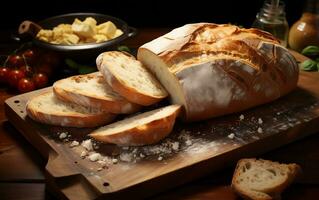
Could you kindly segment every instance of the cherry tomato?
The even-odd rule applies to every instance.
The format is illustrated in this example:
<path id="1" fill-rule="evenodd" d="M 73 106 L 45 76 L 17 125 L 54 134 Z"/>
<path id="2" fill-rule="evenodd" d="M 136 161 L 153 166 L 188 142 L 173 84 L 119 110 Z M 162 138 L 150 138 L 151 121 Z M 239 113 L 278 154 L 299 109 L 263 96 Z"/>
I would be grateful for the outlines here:
<path id="1" fill-rule="evenodd" d="M 24 56 L 26 57 L 24 58 L 32 58 L 36 55 L 35 54 L 34 50 L 30 49 L 25 50 L 22 54 Z"/>
<path id="2" fill-rule="evenodd" d="M 33 81 L 31 79 L 25 78 L 23 78 L 19 80 L 18 85 L 18 90 L 21 92 L 27 92 L 31 91 L 35 89 L 35 85 Z"/>
<path id="3" fill-rule="evenodd" d="M 1 67 L 0 70 L 0 83 L 6 83 L 8 81 L 8 77 L 10 72 L 10 69 L 7 67 Z"/>
<path id="4" fill-rule="evenodd" d="M 34 83 L 37 89 L 38 88 L 42 88 L 46 86 L 48 82 L 48 78 L 46 74 L 42 73 L 38 73 L 34 75 L 33 78 Z"/>
<path id="5" fill-rule="evenodd" d="M 28 50 L 25 50 L 22 54 L 26 60 L 28 64 L 32 64 L 35 60 L 36 59 L 36 55 L 35 51 L 31 49 L 26 49 Z"/>
<path id="6" fill-rule="evenodd" d="M 8 60 L 8 64 L 11 66 L 15 67 L 19 67 L 26 64 L 25 63 L 25 62 L 22 56 L 18 55 L 10 55 Z"/>
<path id="7" fill-rule="evenodd" d="M 19 80 L 25 77 L 25 73 L 24 75 L 23 71 L 15 69 L 16 70 L 11 70 L 9 74 L 8 75 L 8 81 L 10 86 L 17 88 Z"/>
<path id="8" fill-rule="evenodd" d="M 28 76 L 32 75 L 32 68 L 31 67 L 27 65 L 22 65 L 24 66 L 19 67 L 19 71 L 20 70 L 27 76 Z"/>

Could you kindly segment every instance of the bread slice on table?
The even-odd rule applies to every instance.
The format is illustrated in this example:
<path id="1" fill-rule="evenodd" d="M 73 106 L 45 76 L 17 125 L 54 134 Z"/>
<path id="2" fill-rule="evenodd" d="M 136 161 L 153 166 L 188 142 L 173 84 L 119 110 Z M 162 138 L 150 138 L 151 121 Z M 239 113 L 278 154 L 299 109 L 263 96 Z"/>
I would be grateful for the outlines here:
<path id="1" fill-rule="evenodd" d="M 73 76 L 68 78 L 64 79 L 58 81 L 53 84 L 53 90 L 56 96 L 60 99 L 67 102 L 71 102 L 77 104 L 88 107 L 96 108 L 105 111 L 105 112 L 126 114 L 133 113 L 139 110 L 141 106 L 130 102 L 124 98 L 114 91 L 112 89 L 106 82 L 103 77 L 101 73 L 96 72 L 90 74 Z"/>
<path id="2" fill-rule="evenodd" d="M 116 115 L 100 111 L 97 109 L 85 107 L 76 104 L 70 103 L 66 103 L 62 101 L 55 97 L 54 92 L 50 91 L 41 94 L 29 100 L 26 106 L 27 115 L 34 120 L 42 123 L 61 126 L 68 127 L 94 127 L 104 125 L 111 122 L 115 117 Z"/>
<path id="3" fill-rule="evenodd" d="M 130 54 L 114 51 L 110 51 L 100 54 L 97 58 L 96 62 L 99 70 L 103 75 L 108 83 L 112 88 L 114 90 L 124 97 L 130 101 L 140 105 L 147 106 L 155 103 L 167 97 L 168 93 L 154 76 L 150 72 L 145 69 L 143 65 Z"/>
<path id="4" fill-rule="evenodd" d="M 94 131 L 89 135 L 95 139 L 102 142 L 111 143 L 123 146 L 138 146 L 156 143 L 167 136 L 172 130 L 177 116 L 181 107 L 180 105 L 172 105 L 164 107 L 158 109 L 140 114 L 108 125 L 100 128 Z"/>
<path id="5" fill-rule="evenodd" d="M 245 199 L 259 200 L 263 200 L 280 199 L 281 192 L 292 183 L 295 178 L 302 169 L 296 164 L 283 164 L 266 160 L 246 159 L 242 159 L 238 161 L 237 166 L 234 173 L 232 181 L 232 187 L 236 193 L 237 193 Z"/>

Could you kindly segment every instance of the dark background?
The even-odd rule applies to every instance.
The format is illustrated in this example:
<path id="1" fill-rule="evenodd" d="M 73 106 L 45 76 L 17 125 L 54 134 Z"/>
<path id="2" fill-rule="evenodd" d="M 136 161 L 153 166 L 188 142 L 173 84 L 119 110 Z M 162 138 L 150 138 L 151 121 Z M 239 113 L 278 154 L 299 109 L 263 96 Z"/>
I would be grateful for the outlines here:
<path id="1" fill-rule="evenodd" d="M 232 23 L 249 27 L 255 18 L 256 14 L 263 4 L 263 0 L 220 0 L 216 1 L 192 0 L 177 1 L 171 0 L 151 0 L 145 1 L 133 0 L 129 1 L 117 0 L 45 0 L 26 0 L 22 1 L 12 0 L 3 0 L 0 13 L 1 29 L 9 30 L 10 29 L 17 29 L 20 22 L 27 19 L 37 21 L 56 15 L 72 12 L 96 12 L 114 16 L 122 19 L 127 22 L 130 26 L 141 27 L 176 27 L 188 23 L 197 22 Z M 290 27 L 300 17 L 305 0 L 285 0 L 287 17 Z"/>

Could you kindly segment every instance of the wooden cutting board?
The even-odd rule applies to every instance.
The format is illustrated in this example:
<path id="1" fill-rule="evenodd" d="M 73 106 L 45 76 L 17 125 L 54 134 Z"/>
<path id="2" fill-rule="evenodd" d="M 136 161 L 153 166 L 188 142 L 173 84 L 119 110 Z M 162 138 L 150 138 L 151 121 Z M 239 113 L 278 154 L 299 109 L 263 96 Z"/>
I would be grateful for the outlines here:
<path id="1" fill-rule="evenodd" d="M 234 163 L 240 158 L 255 156 L 309 135 L 319 131 L 319 73 L 313 73 L 301 72 L 297 89 L 288 95 L 272 103 L 257 107 L 244 112 L 196 123 L 186 124 L 179 122 L 175 127 L 173 132 L 169 137 L 159 144 L 145 147 L 118 147 L 114 145 L 96 144 L 96 152 L 100 153 L 105 162 L 92 162 L 87 157 L 82 159 L 80 155 L 84 150 L 83 146 L 70 147 L 70 143 L 75 140 L 81 142 L 89 138 L 85 135 L 93 129 L 64 128 L 44 125 L 33 121 L 26 116 L 25 106 L 27 101 L 34 96 L 51 88 L 44 89 L 16 96 L 6 100 L 5 105 L 5 111 L 9 120 L 48 161 L 46 168 L 47 180 L 50 188 L 60 192 L 61 196 L 73 199 L 88 199 L 103 198 L 118 199 L 126 197 L 132 198 L 145 197 L 187 182 L 210 173 Z M 67 138 L 60 138 L 61 132 L 67 133 Z"/>

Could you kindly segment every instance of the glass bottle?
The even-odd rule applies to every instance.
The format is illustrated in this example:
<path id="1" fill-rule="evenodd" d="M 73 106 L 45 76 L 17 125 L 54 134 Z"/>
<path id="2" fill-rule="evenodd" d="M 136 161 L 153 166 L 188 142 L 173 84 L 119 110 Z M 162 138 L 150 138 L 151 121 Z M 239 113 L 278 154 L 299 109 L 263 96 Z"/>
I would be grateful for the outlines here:
<path id="1" fill-rule="evenodd" d="M 260 29 L 268 32 L 272 34 L 278 39 L 279 39 L 282 45 L 286 47 L 287 45 L 288 36 L 289 28 L 287 20 L 286 21 L 285 5 L 282 1 L 268 0 L 266 0 L 264 3 L 262 8 L 261 8 L 259 13 L 257 13 L 256 18 L 252 26 L 252 27 Z"/>
<path id="2" fill-rule="evenodd" d="M 293 24 L 289 32 L 289 47 L 295 50 L 300 52 L 305 47 L 310 45 L 314 45 L 319 46 L 319 0 L 308 0 L 305 5 L 302 16 L 301 17 L 298 21 Z"/>

